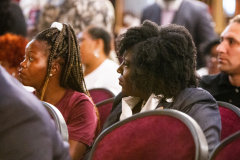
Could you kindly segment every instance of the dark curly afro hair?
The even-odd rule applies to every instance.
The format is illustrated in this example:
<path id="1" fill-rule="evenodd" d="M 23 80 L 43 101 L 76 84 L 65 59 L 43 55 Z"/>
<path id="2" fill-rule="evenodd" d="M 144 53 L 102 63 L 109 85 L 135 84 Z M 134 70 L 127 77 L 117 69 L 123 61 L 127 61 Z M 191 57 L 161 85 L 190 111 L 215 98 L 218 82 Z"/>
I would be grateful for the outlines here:
<path id="1" fill-rule="evenodd" d="M 124 56 L 125 50 L 131 50 L 131 57 L 132 61 L 131 63 L 130 80 L 133 86 L 133 89 L 137 89 L 145 93 L 149 94 L 153 93 L 156 95 L 163 94 L 165 98 L 171 98 L 177 94 L 182 90 L 186 88 L 193 87 L 197 87 L 199 79 L 196 73 L 196 48 L 193 42 L 192 38 L 187 29 L 181 26 L 175 25 L 170 25 L 163 27 L 159 26 L 153 22 L 146 20 L 148 21 L 144 21 L 142 25 L 137 27 L 133 27 L 127 30 L 127 32 L 121 35 L 117 39 L 117 52 L 118 56 Z"/>

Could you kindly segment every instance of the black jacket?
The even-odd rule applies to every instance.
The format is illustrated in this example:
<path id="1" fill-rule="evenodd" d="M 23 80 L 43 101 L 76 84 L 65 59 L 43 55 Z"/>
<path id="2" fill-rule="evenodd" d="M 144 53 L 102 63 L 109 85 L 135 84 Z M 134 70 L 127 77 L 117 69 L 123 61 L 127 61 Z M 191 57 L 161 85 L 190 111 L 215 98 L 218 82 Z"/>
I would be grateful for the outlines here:
<path id="1" fill-rule="evenodd" d="M 200 82 L 200 86 L 204 89 L 211 93 L 214 98 L 218 101 L 222 101 L 230 103 L 240 108 L 240 87 L 233 86 L 229 81 L 228 76 L 227 74 L 222 73 L 215 75 L 211 75 L 203 76 L 201 81 Z"/>
<path id="2" fill-rule="evenodd" d="M 214 98 L 206 91 L 200 88 L 188 88 L 181 91 L 177 96 L 173 97 L 174 101 L 171 103 L 164 102 L 164 103 L 160 102 L 158 106 L 156 108 L 163 106 L 163 108 L 173 109 L 181 111 L 189 115 L 190 116 L 199 124 L 203 131 L 207 140 L 209 149 L 209 153 L 211 152 L 216 145 L 220 142 L 221 128 L 221 119 L 218 107 Z M 115 123 L 119 121 L 120 116 L 122 112 L 122 98 L 124 97 L 122 93 L 120 93 L 116 98 L 113 104 L 113 107 L 110 115 L 107 119 L 103 127 L 103 130 L 107 128 Z"/>

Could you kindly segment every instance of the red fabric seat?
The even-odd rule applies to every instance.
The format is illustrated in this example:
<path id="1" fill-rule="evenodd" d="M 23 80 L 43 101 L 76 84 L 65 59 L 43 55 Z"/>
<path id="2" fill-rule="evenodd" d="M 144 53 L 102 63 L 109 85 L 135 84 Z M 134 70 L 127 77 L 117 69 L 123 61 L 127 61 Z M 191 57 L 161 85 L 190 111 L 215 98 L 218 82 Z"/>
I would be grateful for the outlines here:
<path id="1" fill-rule="evenodd" d="M 217 101 L 217 105 L 218 104 L 221 117 L 222 127 L 221 136 L 221 140 L 222 140 L 234 133 L 240 130 L 240 109 L 233 105 L 226 102 Z"/>
<path id="2" fill-rule="evenodd" d="M 91 96 L 94 103 L 96 104 L 107 99 L 115 97 L 115 96 L 110 90 L 103 88 L 96 88 L 88 90 Z"/>
<path id="3" fill-rule="evenodd" d="M 97 103 L 96 106 L 98 109 L 100 117 L 100 131 L 101 131 L 104 124 L 107 118 L 110 114 L 112 108 L 113 102 L 115 98 L 113 97 L 114 98 L 110 98 L 101 102 Z"/>
<path id="4" fill-rule="evenodd" d="M 239 160 L 240 158 L 240 131 L 238 131 L 224 139 L 213 151 L 210 157 L 210 160 Z"/>
<path id="5" fill-rule="evenodd" d="M 148 111 L 147 112 L 136 114 L 128 118 L 113 125 L 101 133 L 94 144 L 90 155 L 90 159 L 95 160 L 157 160 L 161 159 L 174 160 L 201 160 L 207 159 L 208 151 L 207 141 L 199 125 L 189 116 L 184 113 L 175 110 L 164 109 L 160 110 Z"/>

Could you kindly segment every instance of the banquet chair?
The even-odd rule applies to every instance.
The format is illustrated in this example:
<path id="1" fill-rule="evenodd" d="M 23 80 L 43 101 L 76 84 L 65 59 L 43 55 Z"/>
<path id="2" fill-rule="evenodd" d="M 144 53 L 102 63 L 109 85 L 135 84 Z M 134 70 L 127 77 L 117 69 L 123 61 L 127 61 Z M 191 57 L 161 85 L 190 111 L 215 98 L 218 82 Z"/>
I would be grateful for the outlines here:
<path id="1" fill-rule="evenodd" d="M 105 88 L 93 88 L 95 89 L 90 89 L 88 90 L 91 96 L 94 103 L 96 104 L 104 100 L 115 97 L 114 93 L 113 93 L 109 90 Z"/>
<path id="2" fill-rule="evenodd" d="M 158 159 L 167 160 L 206 160 L 208 157 L 208 147 L 207 142 L 202 130 L 195 120 L 186 114 L 176 110 L 164 109 L 159 110 L 149 111 L 141 113 L 135 114 L 132 116 L 116 123 L 105 130 L 100 134 L 93 145 L 89 158 L 89 160 L 105 160 L 103 159 L 112 160 L 160 160 Z"/>
<path id="3" fill-rule="evenodd" d="M 96 104 L 96 106 L 98 109 L 100 117 L 100 131 L 101 131 L 104 124 L 107 118 L 110 114 L 112 108 L 113 102 L 115 98 L 115 97 L 111 98 L 110 98 L 100 102 Z"/>
<path id="4" fill-rule="evenodd" d="M 221 140 L 222 140 L 234 133 L 240 130 L 240 109 L 233 105 L 226 102 L 218 101 L 217 100 L 217 104 L 218 104 L 221 117 L 222 127 L 221 136 Z"/>
<path id="5" fill-rule="evenodd" d="M 219 145 L 216 146 L 212 153 L 210 157 L 210 160 L 239 160 L 240 158 L 240 131 L 238 131 L 233 134 L 229 136 L 222 141 L 221 141 Z"/>
<path id="6" fill-rule="evenodd" d="M 42 103 L 45 107 L 51 116 L 53 118 L 58 131 L 61 133 L 63 140 L 68 142 L 68 137 L 69 139 L 68 132 L 68 131 L 66 123 L 64 119 L 64 118 L 61 113 L 56 107 L 49 103 L 42 101 Z"/>

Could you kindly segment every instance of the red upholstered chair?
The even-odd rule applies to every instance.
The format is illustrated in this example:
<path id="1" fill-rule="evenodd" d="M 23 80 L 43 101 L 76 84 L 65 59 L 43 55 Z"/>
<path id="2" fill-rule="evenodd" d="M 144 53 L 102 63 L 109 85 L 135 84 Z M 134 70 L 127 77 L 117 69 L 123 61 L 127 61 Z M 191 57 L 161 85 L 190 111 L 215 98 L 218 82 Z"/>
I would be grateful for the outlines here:
<path id="1" fill-rule="evenodd" d="M 61 113 L 56 107 L 49 103 L 42 101 L 42 103 L 52 117 L 56 125 L 57 129 L 61 134 L 63 138 L 63 140 L 68 142 L 68 138 L 69 138 L 67 126 L 65 121 L 64 118 Z"/>
<path id="2" fill-rule="evenodd" d="M 95 104 L 97 104 L 97 103 L 107 99 L 115 97 L 115 95 L 109 90 L 105 88 L 96 88 L 88 90 Z"/>
<path id="3" fill-rule="evenodd" d="M 224 139 L 213 151 L 210 157 L 210 160 L 239 160 L 240 158 L 240 131 L 238 131 Z"/>
<path id="4" fill-rule="evenodd" d="M 167 160 L 203 160 L 207 159 L 208 153 L 208 148 L 206 139 L 199 125 L 189 116 L 179 111 L 167 109 L 160 110 L 149 111 L 136 114 L 109 127 L 100 134 L 96 140 L 91 151 L 89 159 L 92 160 L 160 160 L 158 159 Z"/>
<path id="5" fill-rule="evenodd" d="M 114 98 L 110 98 L 96 104 L 96 106 L 98 109 L 100 117 L 100 131 L 101 131 L 104 124 L 107 118 L 110 114 L 110 112 L 112 108 L 113 102 L 115 98 L 113 97 Z"/>
<path id="6" fill-rule="evenodd" d="M 221 117 L 222 127 L 221 136 L 221 140 L 222 140 L 234 133 L 240 130 L 240 109 L 233 105 L 226 102 L 217 101 L 217 105 L 218 104 Z"/>

